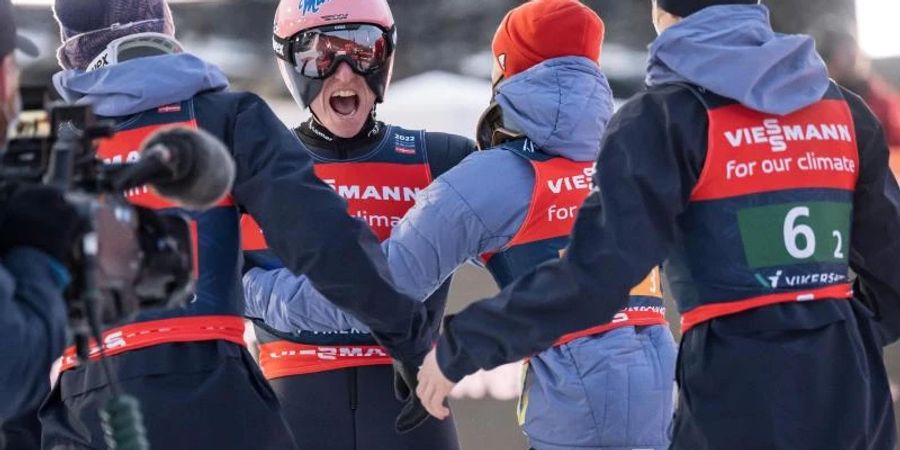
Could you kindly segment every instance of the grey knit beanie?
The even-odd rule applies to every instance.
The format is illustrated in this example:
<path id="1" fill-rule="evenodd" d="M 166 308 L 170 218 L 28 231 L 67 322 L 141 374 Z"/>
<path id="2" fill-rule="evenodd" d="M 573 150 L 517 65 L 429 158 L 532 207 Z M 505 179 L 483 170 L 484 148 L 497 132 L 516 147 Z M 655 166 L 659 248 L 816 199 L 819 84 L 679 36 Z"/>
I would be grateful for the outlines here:
<path id="1" fill-rule="evenodd" d="M 109 43 L 116 39 L 133 34 L 149 32 L 156 32 L 174 36 L 174 22 L 166 0 L 55 0 L 54 15 L 60 27 L 62 43 L 56 54 L 62 68 L 85 70 L 92 60 L 104 50 Z"/>

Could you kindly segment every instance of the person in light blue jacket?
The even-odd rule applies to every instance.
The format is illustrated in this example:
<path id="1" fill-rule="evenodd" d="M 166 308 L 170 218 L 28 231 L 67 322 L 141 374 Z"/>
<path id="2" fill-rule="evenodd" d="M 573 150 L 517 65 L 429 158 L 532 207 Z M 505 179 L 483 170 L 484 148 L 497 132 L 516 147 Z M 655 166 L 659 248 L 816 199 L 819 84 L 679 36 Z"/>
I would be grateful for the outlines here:
<path id="1" fill-rule="evenodd" d="M 494 38 L 495 74 L 495 103 L 487 110 L 480 127 L 481 147 L 492 149 L 472 154 L 420 193 L 415 204 L 383 244 L 397 288 L 414 298 L 425 299 L 463 263 L 476 258 L 483 261 L 501 287 L 545 260 L 555 259 L 565 249 L 574 216 L 570 214 L 590 192 L 590 176 L 613 105 L 612 92 L 598 65 L 604 25 L 595 12 L 575 0 L 536 0 L 510 11 Z M 631 301 L 611 323 L 602 323 L 560 340 L 556 346 L 529 359 L 518 416 L 532 447 L 538 450 L 668 448 L 676 347 L 665 321 L 657 280 L 651 277 L 632 292 Z M 284 270 L 251 269 L 244 278 L 248 317 L 261 319 L 279 329 L 320 332 L 338 329 L 366 329 L 359 321 L 335 307 L 315 291 L 309 281 Z M 553 36 L 560 28 L 574 31 L 562 40 Z"/>

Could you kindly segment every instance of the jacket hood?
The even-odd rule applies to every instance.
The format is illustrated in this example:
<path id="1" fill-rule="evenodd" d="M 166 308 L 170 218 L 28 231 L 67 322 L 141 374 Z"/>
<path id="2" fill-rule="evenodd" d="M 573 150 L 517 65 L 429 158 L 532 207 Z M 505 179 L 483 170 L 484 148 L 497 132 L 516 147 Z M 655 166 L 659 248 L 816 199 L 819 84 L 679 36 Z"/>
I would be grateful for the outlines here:
<path id="1" fill-rule="evenodd" d="M 583 57 L 563 57 L 548 60 L 502 82 L 497 89 L 496 100 L 502 109 L 504 121 L 524 134 L 546 153 L 577 161 L 592 161 L 596 159 L 607 124 L 613 113 L 613 96 L 607 80 L 595 62 Z"/>
<path id="2" fill-rule="evenodd" d="M 761 5 L 722 5 L 709 7 L 687 17 L 663 32 L 651 46 L 647 82 L 649 86 L 677 82 L 687 82 L 734 100 L 754 110 L 781 115 L 789 114 L 821 100 L 830 85 L 825 63 L 816 52 L 814 40 L 808 36 L 776 34 L 771 27 L 768 8 Z"/>
<path id="3" fill-rule="evenodd" d="M 77 70 L 67 70 L 56 73 L 53 77 L 54 86 L 65 101 L 71 103 L 92 105 L 96 114 L 108 117 L 126 116 L 161 106 L 190 99 L 200 92 L 228 88 L 228 80 L 219 68 L 187 53 L 138 58 L 89 72 Z"/>

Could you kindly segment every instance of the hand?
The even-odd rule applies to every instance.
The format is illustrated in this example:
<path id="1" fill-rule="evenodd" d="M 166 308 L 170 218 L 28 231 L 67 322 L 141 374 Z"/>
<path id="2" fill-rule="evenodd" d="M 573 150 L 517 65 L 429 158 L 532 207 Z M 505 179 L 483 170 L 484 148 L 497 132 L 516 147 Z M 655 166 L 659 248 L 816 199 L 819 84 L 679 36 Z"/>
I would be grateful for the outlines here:
<path id="1" fill-rule="evenodd" d="M 46 185 L 28 184 L 21 184 L 9 187 L 2 205 L 2 219 L 0 219 L 0 253 L 4 253 L 14 247 L 23 246 L 35 248 L 55 258 L 62 263 L 67 263 L 72 253 L 76 241 L 84 231 L 87 224 L 75 207 L 68 203 L 60 190 Z"/>
<path id="2" fill-rule="evenodd" d="M 450 410 L 445 404 L 445 400 L 452 390 L 456 383 L 452 382 L 444 376 L 437 362 L 435 348 L 428 353 L 418 373 L 418 378 L 419 384 L 416 390 L 418 396 L 426 410 L 437 419 L 444 420 L 450 415 Z"/>

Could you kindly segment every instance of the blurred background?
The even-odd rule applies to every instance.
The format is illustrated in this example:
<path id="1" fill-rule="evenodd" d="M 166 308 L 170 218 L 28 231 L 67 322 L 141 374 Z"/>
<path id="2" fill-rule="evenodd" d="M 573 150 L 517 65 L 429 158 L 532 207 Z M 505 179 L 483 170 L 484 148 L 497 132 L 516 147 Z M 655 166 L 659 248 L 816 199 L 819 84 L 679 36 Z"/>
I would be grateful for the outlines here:
<path id="1" fill-rule="evenodd" d="M 472 137 L 475 124 L 490 95 L 489 78 L 491 66 L 489 47 L 493 33 L 506 11 L 522 2 L 513 0 L 390 0 L 399 31 L 394 81 L 378 114 L 380 119 L 407 127 L 452 132 Z M 894 90 L 900 85 L 900 35 L 894 22 L 900 17 L 900 2 L 893 0 L 764 0 L 771 9 L 775 30 L 787 33 L 814 33 L 832 71 L 831 75 L 864 97 L 886 124 L 894 123 L 890 138 L 900 152 L 900 99 Z M 294 126 L 306 116 L 291 100 L 278 75 L 271 46 L 271 29 L 276 0 L 171 1 L 177 28 L 177 35 L 188 50 L 220 66 L 229 76 L 235 89 L 251 90 L 265 97 L 288 125 Z M 489 374 L 479 374 L 467 380 L 456 392 L 455 415 L 464 450 L 525 449 L 524 440 L 515 424 L 514 401 L 517 392 L 518 368 L 512 365 Z M 647 46 L 655 36 L 650 22 L 650 0 L 585 0 L 605 19 L 607 31 L 602 64 L 620 101 L 642 88 Z M 36 86 L 46 85 L 57 68 L 55 53 L 60 38 L 47 0 L 14 0 L 20 31 L 32 38 L 42 48 L 42 56 L 34 60 L 19 54 L 23 69 L 22 84 Z M 474 267 L 465 267 L 455 278 L 452 290 L 450 312 L 457 311 L 473 300 L 492 294 L 496 289 L 486 273 Z M 900 383 L 900 347 L 889 347 L 886 356 L 892 378 Z M 677 316 L 669 317 L 677 333 Z"/>

